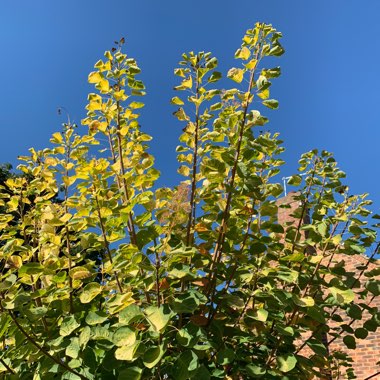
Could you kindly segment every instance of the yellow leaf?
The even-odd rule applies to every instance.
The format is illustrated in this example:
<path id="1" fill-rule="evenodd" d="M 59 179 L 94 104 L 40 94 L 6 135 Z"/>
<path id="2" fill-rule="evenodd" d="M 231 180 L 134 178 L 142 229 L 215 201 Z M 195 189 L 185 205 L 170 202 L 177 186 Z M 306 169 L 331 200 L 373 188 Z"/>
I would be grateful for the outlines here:
<path id="1" fill-rule="evenodd" d="M 257 160 L 262 160 L 264 158 L 264 154 L 261 152 L 260 151 L 257 155 Z"/>
<path id="2" fill-rule="evenodd" d="M 59 219 L 64 223 L 68 222 L 71 218 L 73 216 L 69 213 L 66 213 Z"/>
<path id="3" fill-rule="evenodd" d="M 127 108 L 123 116 L 123 117 L 127 119 L 131 116 L 132 112 L 132 110 L 128 109 Z"/>
<path id="4" fill-rule="evenodd" d="M 121 360 L 132 361 L 133 359 L 138 346 L 139 342 L 138 342 L 131 346 L 125 346 L 117 348 L 114 355 L 117 360 Z"/>
<path id="5" fill-rule="evenodd" d="M 88 101 L 95 101 L 99 103 L 103 102 L 102 101 L 102 97 L 99 94 L 91 93 L 88 96 Z"/>
<path id="6" fill-rule="evenodd" d="M 99 82 L 100 90 L 100 91 L 104 93 L 104 92 L 108 92 L 110 88 L 108 80 L 104 79 L 103 79 Z"/>
<path id="7" fill-rule="evenodd" d="M 333 244 L 337 245 L 341 242 L 342 238 L 343 237 L 339 234 L 337 235 L 335 235 L 331 240 Z"/>
<path id="8" fill-rule="evenodd" d="M 251 70 L 255 68 L 257 64 L 257 60 L 255 59 L 253 59 L 249 61 L 245 66 L 247 69 Z"/>
<path id="9" fill-rule="evenodd" d="M 265 89 L 264 91 L 257 93 L 257 94 L 260 98 L 266 100 L 264 99 L 268 99 L 270 94 L 269 89 Z"/>
<path id="10" fill-rule="evenodd" d="M 185 103 L 178 97 L 174 97 L 171 99 L 171 103 L 177 105 L 182 105 Z"/>
<path id="11" fill-rule="evenodd" d="M 186 88 L 192 88 L 192 82 L 193 84 L 192 78 L 190 75 L 189 78 L 184 80 L 183 80 L 181 85 Z"/>
<path id="12" fill-rule="evenodd" d="M 10 265 L 16 268 L 19 268 L 23 265 L 22 260 L 20 256 L 15 255 L 10 257 L 9 256 L 8 262 Z"/>
<path id="13" fill-rule="evenodd" d="M 245 60 L 246 60 L 250 57 L 251 53 L 249 49 L 248 48 L 244 46 L 245 47 L 241 47 L 243 48 L 237 50 L 235 54 L 235 58 L 239 58 Z"/>
<path id="14" fill-rule="evenodd" d="M 110 209 L 106 207 L 101 207 L 100 212 L 102 218 L 110 216 L 113 214 L 111 209 Z"/>
<path id="15" fill-rule="evenodd" d="M 125 92 L 124 90 L 120 90 L 120 91 L 113 92 L 115 93 L 113 94 L 116 101 L 123 101 L 127 99 L 128 98 L 125 94 L 124 92 Z"/>
<path id="16" fill-rule="evenodd" d="M 190 174 L 190 168 L 187 166 L 183 165 L 178 169 L 178 173 L 186 177 L 188 177 Z"/>
<path id="17" fill-rule="evenodd" d="M 99 83 L 102 79 L 102 75 L 97 71 L 95 72 L 91 72 L 88 77 L 88 82 L 91 83 L 95 83 L 93 84 Z"/>
<path id="18" fill-rule="evenodd" d="M 206 225 L 202 223 L 199 223 L 195 225 L 195 231 L 200 232 L 205 232 L 209 230 Z"/>
<path id="19" fill-rule="evenodd" d="M 228 71 L 227 76 L 227 77 L 238 83 L 241 83 L 243 79 L 244 75 L 244 71 L 242 69 L 236 68 L 232 68 Z"/>
<path id="20" fill-rule="evenodd" d="M 107 71 L 111 70 L 111 63 L 112 62 L 108 61 L 102 66 L 101 70 L 102 68 L 102 71 Z"/>
<path id="21" fill-rule="evenodd" d="M 104 55 L 105 57 L 111 61 L 113 60 L 113 57 L 110 51 L 106 51 Z"/>
<path id="22" fill-rule="evenodd" d="M 67 177 L 68 176 L 63 176 L 62 179 L 65 185 L 68 187 L 70 186 L 75 182 L 76 178 L 75 176 Z"/>
<path id="23" fill-rule="evenodd" d="M 62 135 L 58 132 L 57 132 L 52 135 L 52 140 L 51 140 L 52 142 L 57 144 L 61 144 L 63 141 Z"/>
<path id="24" fill-rule="evenodd" d="M 243 41 L 248 44 L 251 44 L 252 40 L 252 38 L 246 35 L 243 37 Z"/>
<path id="25" fill-rule="evenodd" d="M 100 122 L 100 125 L 99 123 L 98 129 L 103 132 L 105 132 L 107 129 L 107 124 L 108 126 L 107 122 Z"/>
<path id="26" fill-rule="evenodd" d="M 57 246 L 59 246 L 61 244 L 61 240 L 60 236 L 55 235 L 55 236 L 51 238 L 51 242 Z"/>
<path id="27" fill-rule="evenodd" d="M 101 110 L 102 108 L 102 104 L 97 102 L 90 102 L 87 106 L 86 108 L 90 111 L 92 111 Z"/>
<path id="28" fill-rule="evenodd" d="M 90 277 L 92 274 L 87 268 L 82 266 L 78 266 L 71 269 L 69 274 L 72 279 L 77 280 L 81 280 Z"/>
<path id="29" fill-rule="evenodd" d="M 123 126 L 119 131 L 120 135 L 123 136 L 127 135 L 129 131 L 129 127 L 127 126 Z"/>

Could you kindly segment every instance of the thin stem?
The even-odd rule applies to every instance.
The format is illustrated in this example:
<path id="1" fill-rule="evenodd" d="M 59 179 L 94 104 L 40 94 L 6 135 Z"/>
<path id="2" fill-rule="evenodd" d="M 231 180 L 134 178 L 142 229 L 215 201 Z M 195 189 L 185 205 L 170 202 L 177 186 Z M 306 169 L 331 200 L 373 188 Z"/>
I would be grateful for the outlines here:
<path id="1" fill-rule="evenodd" d="M 154 239 L 155 251 L 156 263 L 155 268 L 156 266 L 156 280 L 157 304 L 159 308 L 161 304 L 160 293 L 160 288 L 159 273 L 161 265 L 161 259 L 160 255 L 157 251 L 157 244 L 156 239 Z"/>
<path id="2" fill-rule="evenodd" d="M 46 356 L 63 368 L 67 371 L 71 372 L 72 373 L 80 378 L 84 380 L 88 380 L 87 378 L 75 370 L 69 367 L 69 366 L 59 359 L 51 355 L 49 352 L 33 339 L 19 323 L 16 318 L 13 314 L 11 310 L 7 310 L 11 318 L 17 327 L 27 340 Z"/>
<path id="3" fill-rule="evenodd" d="M 5 361 L 1 358 L 0 357 L 0 362 L 7 370 L 9 372 L 13 374 L 16 374 L 16 372 L 9 367 Z"/>
<path id="4" fill-rule="evenodd" d="M 232 199 L 233 191 L 237 169 L 238 161 L 240 157 L 240 152 L 244 134 L 249 103 L 248 99 L 244 106 L 243 116 L 240 127 L 239 135 L 234 158 L 234 162 L 229 183 L 226 203 L 221 223 L 219 230 L 218 238 L 214 248 L 213 259 L 210 268 L 209 281 L 210 285 L 208 291 L 208 296 L 213 292 L 214 282 L 216 282 L 216 266 L 220 261 L 222 256 L 223 246 L 225 239 L 227 224 L 230 214 L 230 207 Z M 251 94 L 253 83 L 254 78 L 255 68 L 251 70 L 249 83 L 247 92 Z"/>
<path id="5" fill-rule="evenodd" d="M 327 346 L 328 346 L 332 343 L 338 338 L 342 336 L 341 335 L 345 330 L 342 328 L 337 335 L 334 336 L 331 340 L 327 342 Z M 348 324 L 347 325 L 347 326 L 351 326 L 356 320 L 357 319 L 352 318 Z M 372 296 L 370 300 L 366 306 L 369 306 L 376 296 Z M 364 311 L 364 309 L 362 306 L 362 311 Z"/>
<path id="6" fill-rule="evenodd" d="M 230 275 L 221 294 L 221 296 L 223 296 L 227 291 L 234 277 L 234 276 L 239 264 L 236 262 L 232 268 Z M 242 253 L 246 244 L 247 240 L 249 236 L 250 227 L 253 219 L 253 216 L 251 215 L 246 228 L 246 232 L 245 234 L 238 253 Z M 216 305 L 213 311 L 211 312 L 210 313 L 208 321 L 208 325 L 210 324 L 216 313 L 222 301 L 222 297 L 217 304 Z M 211 304 L 212 306 L 213 302 L 215 296 L 215 292 L 216 288 L 214 288 L 210 298 L 211 300 Z M 249 301 L 251 296 L 250 295 L 247 302 Z"/>
<path id="7" fill-rule="evenodd" d="M 66 245 L 68 261 L 69 269 L 69 273 L 72 268 L 72 261 L 71 248 L 69 236 L 69 231 L 67 221 L 65 225 Z M 71 151 L 71 143 L 70 139 L 66 139 L 66 143 L 65 170 L 65 175 L 68 179 L 69 172 L 67 168 L 70 161 Z M 70 275 L 69 277 L 69 285 L 70 289 L 69 296 L 70 313 L 72 314 L 74 313 L 73 298 L 73 281 Z M 68 213 L 68 208 L 67 204 L 68 196 L 68 185 L 65 184 L 64 189 L 64 207 L 65 213 Z M 68 127 L 71 128 L 71 124 L 68 124 Z"/>
<path id="8" fill-rule="evenodd" d="M 125 197 L 125 201 L 128 205 L 130 202 L 130 198 L 125 177 L 125 169 L 123 155 L 122 143 L 120 131 L 121 126 L 120 117 L 120 102 L 118 101 L 116 102 L 117 108 L 117 133 L 116 133 L 118 149 L 119 160 L 123 190 Z M 137 240 L 132 211 L 129 214 L 129 228 L 128 228 L 132 244 L 137 245 Z"/>
<path id="9" fill-rule="evenodd" d="M 375 373 L 374 374 L 369 376 L 364 379 L 364 380 L 368 380 L 373 378 L 379 375 L 380 375 L 380 371 L 379 371 Z"/>
<path id="10" fill-rule="evenodd" d="M 295 249 L 297 240 L 300 233 L 300 228 L 301 228 L 304 221 L 306 210 L 307 212 L 308 201 L 309 195 L 310 197 L 312 183 L 316 172 L 316 167 L 317 161 L 315 160 L 313 169 L 310 182 L 307 189 L 304 201 L 303 202 L 301 214 L 300 218 L 299 218 L 296 232 L 295 236 L 293 240 L 291 253 L 293 254 Z"/>
<path id="11" fill-rule="evenodd" d="M 102 218 L 99 201 L 98 198 L 96 194 L 96 189 L 95 184 L 93 184 L 94 190 L 94 197 L 96 204 L 96 209 L 98 216 L 100 226 L 104 244 L 107 254 L 111 264 L 113 264 L 112 254 L 110 249 L 108 240 L 106 234 L 105 227 Z M 120 293 L 124 293 L 116 271 L 113 271 L 117 284 Z"/>
<path id="12" fill-rule="evenodd" d="M 195 222 L 196 212 L 195 196 L 196 190 L 196 183 L 197 167 L 198 153 L 199 115 L 199 105 L 197 101 L 196 105 L 195 116 L 195 123 L 194 146 L 193 160 L 192 173 L 191 193 L 190 198 L 190 209 L 188 217 L 187 231 L 186 240 L 186 245 L 189 246 L 191 241 L 191 230 Z M 196 101 L 199 97 L 199 81 L 198 70 L 196 70 Z M 198 69 L 198 67 L 195 68 Z"/>

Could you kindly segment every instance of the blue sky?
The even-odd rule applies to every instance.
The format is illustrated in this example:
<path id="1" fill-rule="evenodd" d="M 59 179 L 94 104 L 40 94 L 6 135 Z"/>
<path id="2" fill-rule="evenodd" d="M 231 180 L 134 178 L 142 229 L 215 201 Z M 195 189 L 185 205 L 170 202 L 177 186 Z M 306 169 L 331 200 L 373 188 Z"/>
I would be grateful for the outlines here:
<path id="1" fill-rule="evenodd" d="M 277 61 L 284 75 L 272 85 L 272 95 L 280 101 L 279 111 L 268 111 L 271 130 L 280 132 L 286 146 L 284 175 L 294 174 L 300 154 L 314 148 L 332 151 L 348 177 L 347 181 L 354 193 L 369 192 L 375 202 L 374 211 L 379 212 L 380 194 L 377 188 L 380 172 L 378 153 L 380 114 L 380 77 L 378 73 L 380 53 L 380 2 L 376 0 L 357 1 L 349 0 L 290 1 L 226 0 L 159 1 L 99 0 L 32 1 L 1 1 L 0 10 L 0 64 L 1 80 L 0 103 L 0 162 L 17 163 L 16 157 L 27 153 L 29 147 L 43 148 L 47 145 L 51 134 L 60 129 L 63 118 L 57 115 L 57 107 L 64 106 L 77 124 L 85 115 L 86 96 L 93 88 L 86 82 L 93 65 L 112 44 L 115 39 L 125 36 L 127 53 L 136 58 L 143 71 L 142 76 L 148 90 L 142 121 L 143 128 L 155 138 L 151 151 L 155 154 L 157 166 L 162 172 L 161 184 L 174 185 L 180 180 L 176 174 L 175 149 L 181 127 L 172 115 L 173 107 L 168 103 L 173 94 L 172 87 L 178 82 L 172 74 L 182 52 L 192 50 L 212 51 L 219 59 L 221 71 L 225 73 L 234 63 L 233 54 L 239 45 L 244 31 L 258 21 L 271 23 L 284 34 L 283 43 L 287 53 Z"/>

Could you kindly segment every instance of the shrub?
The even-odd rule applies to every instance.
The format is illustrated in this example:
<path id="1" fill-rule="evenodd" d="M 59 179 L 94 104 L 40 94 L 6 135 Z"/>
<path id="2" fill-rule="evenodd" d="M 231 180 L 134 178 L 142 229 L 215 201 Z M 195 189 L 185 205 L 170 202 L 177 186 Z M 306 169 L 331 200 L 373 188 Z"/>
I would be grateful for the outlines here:
<path id="1" fill-rule="evenodd" d="M 220 89 L 214 87 L 222 76 L 217 70 L 218 60 L 206 52 L 184 54 L 175 75 L 179 76 L 178 95 L 170 101 L 178 108 L 173 114 L 185 125 L 177 149 L 180 174 L 186 178 L 176 188 L 156 188 L 155 183 L 160 174 L 147 147 L 152 137 L 142 131 L 138 120 L 145 88 L 138 76 L 140 69 L 135 60 L 122 52 L 123 39 L 97 63 L 88 78 L 97 91 L 88 95 L 87 116 L 82 122 L 84 134 L 70 122 L 51 137 L 53 147 L 31 153 L 18 168 L 25 175 L 8 177 L 1 187 L 0 244 L 1 273 L 0 284 L 0 336 L 3 347 L 0 362 L 2 378 L 17 379 L 248 379 L 305 379 L 330 368 L 334 358 L 347 365 L 343 357 L 328 351 L 326 341 L 343 333 L 339 325 L 329 330 L 326 323 L 342 314 L 359 320 L 364 308 L 369 310 L 377 329 L 377 311 L 364 304 L 368 292 L 378 295 L 379 287 L 374 278 L 377 272 L 368 272 L 366 289 L 356 289 L 365 272 L 351 274 L 341 265 L 334 265 L 334 254 L 361 255 L 376 242 L 376 231 L 363 221 L 368 215 L 366 195 L 352 196 L 341 181 L 344 175 L 329 152 L 310 151 L 301 157 L 299 171 L 288 182 L 299 190 L 293 197 L 300 205 L 294 216 L 297 222 L 280 225 L 277 218 L 282 187 L 278 180 L 283 149 L 278 135 L 259 130 L 269 120 L 254 108 L 276 109 L 279 103 L 270 96 L 272 80 L 280 75 L 280 67 L 262 68 L 266 58 L 279 56 L 284 52 L 280 42 L 281 34 L 270 25 L 258 23 L 247 31 L 235 56 L 239 63 L 226 74 L 236 87 Z M 346 328 L 348 348 L 355 345 L 355 331 Z M 301 350 L 306 345 L 312 350 L 313 360 Z"/>

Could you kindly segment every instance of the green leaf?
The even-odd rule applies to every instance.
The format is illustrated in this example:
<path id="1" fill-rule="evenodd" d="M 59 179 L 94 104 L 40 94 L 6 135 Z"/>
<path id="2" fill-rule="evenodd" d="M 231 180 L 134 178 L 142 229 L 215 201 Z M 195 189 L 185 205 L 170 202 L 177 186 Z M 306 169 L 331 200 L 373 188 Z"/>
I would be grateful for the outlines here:
<path id="1" fill-rule="evenodd" d="M 218 352 L 216 359 L 218 364 L 222 365 L 226 365 L 231 363 L 234 361 L 235 357 L 235 352 L 231 349 L 227 348 Z"/>
<path id="2" fill-rule="evenodd" d="M 176 335 L 176 338 L 179 344 L 185 347 L 193 348 L 198 342 L 200 338 L 201 332 L 201 331 L 200 327 L 193 324 L 187 324 L 186 326 L 178 331 Z"/>
<path id="3" fill-rule="evenodd" d="M 82 280 L 86 278 L 91 277 L 92 274 L 87 268 L 83 267 L 74 267 L 70 272 L 70 277 L 74 280 Z"/>
<path id="4" fill-rule="evenodd" d="M 260 75 L 256 83 L 258 90 L 262 92 L 263 91 L 267 89 L 271 86 L 271 82 L 268 81 L 267 77 L 263 76 L 265 75 Z"/>
<path id="5" fill-rule="evenodd" d="M 134 366 L 135 367 L 131 367 L 121 370 L 119 373 L 118 380 L 140 380 L 142 375 L 143 370 L 141 368 Z"/>
<path id="6" fill-rule="evenodd" d="M 378 324 L 374 318 L 372 318 L 364 322 L 363 327 L 369 331 L 373 332 L 377 332 L 376 331 L 379 325 Z"/>
<path id="7" fill-rule="evenodd" d="M 69 316 L 64 318 L 60 326 L 60 330 L 59 332 L 61 336 L 67 336 L 69 335 L 76 329 L 81 325 L 78 323 L 73 315 L 71 315 Z"/>
<path id="8" fill-rule="evenodd" d="M 211 378 L 210 374 L 206 367 L 202 364 L 195 372 L 192 378 L 198 380 L 210 380 Z"/>
<path id="9" fill-rule="evenodd" d="M 333 296 L 338 304 L 344 304 L 349 303 L 353 301 L 355 297 L 355 293 L 350 289 L 343 290 L 335 287 L 330 287 L 329 290 L 330 292 Z"/>
<path id="10" fill-rule="evenodd" d="M 7 330 L 8 327 L 10 323 L 11 319 L 8 314 L 1 314 L 0 317 L 0 338 L 2 337 Z"/>
<path id="11" fill-rule="evenodd" d="M 151 347 L 144 353 L 143 360 L 143 364 L 148 368 L 153 368 L 161 359 L 164 353 L 163 347 L 161 346 L 157 346 L 155 347 Z"/>
<path id="12" fill-rule="evenodd" d="M 177 313 L 193 313 L 198 308 L 200 304 L 207 302 L 207 297 L 201 293 L 195 290 L 189 290 L 187 293 L 179 295 L 178 297 L 174 298 L 172 305 L 172 309 Z"/>
<path id="13" fill-rule="evenodd" d="M 82 347 L 87 345 L 88 341 L 90 340 L 91 334 L 91 329 L 89 326 L 85 326 L 81 332 L 79 336 L 79 343 Z"/>
<path id="14" fill-rule="evenodd" d="M 315 307 L 310 307 L 306 309 L 306 314 L 316 321 L 322 324 L 325 324 L 326 322 L 323 311 L 319 310 L 318 308 L 314 306 Z"/>
<path id="15" fill-rule="evenodd" d="M 247 317 L 252 318 L 259 321 L 264 322 L 267 320 L 268 316 L 268 311 L 262 308 L 258 308 L 260 309 L 251 310 L 247 310 Z"/>
<path id="16" fill-rule="evenodd" d="M 309 296 L 304 297 L 300 298 L 296 295 L 294 293 L 293 298 L 295 304 L 301 307 L 310 307 L 314 306 L 315 303 L 313 298 Z"/>
<path id="17" fill-rule="evenodd" d="M 318 222 L 317 229 L 321 236 L 325 237 L 328 229 L 328 227 L 325 222 L 321 221 L 323 222 L 319 223 Z"/>
<path id="18" fill-rule="evenodd" d="M 264 100 L 262 103 L 262 104 L 271 109 L 278 109 L 279 105 L 278 101 L 274 99 L 270 99 L 268 100 Z"/>
<path id="19" fill-rule="evenodd" d="M 148 307 L 145 311 L 146 317 L 149 322 L 155 331 L 159 332 L 164 330 L 171 318 L 172 314 L 170 310 L 167 305 L 164 305 L 159 308 L 154 306 L 152 306 Z"/>
<path id="20" fill-rule="evenodd" d="M 305 257 L 305 254 L 301 253 L 296 253 L 296 252 L 290 255 L 285 256 L 279 259 L 282 261 L 289 262 L 300 262 L 304 261 Z"/>
<path id="21" fill-rule="evenodd" d="M 367 330 L 364 328 L 358 328 L 356 329 L 354 334 L 356 338 L 361 339 L 366 339 L 368 335 L 368 330 Z"/>
<path id="22" fill-rule="evenodd" d="M 295 175 L 291 176 L 288 180 L 288 184 L 294 186 L 298 186 L 300 185 L 302 181 L 302 177 L 299 175 Z"/>
<path id="23" fill-rule="evenodd" d="M 199 365 L 198 356 L 191 350 L 187 350 L 181 354 L 177 360 L 174 365 L 173 372 L 175 375 L 174 379 L 179 380 L 187 380 L 190 376 L 191 378 L 190 373 L 193 371 L 197 370 L 197 369 Z"/>
<path id="24" fill-rule="evenodd" d="M 315 339 L 311 339 L 307 341 L 307 345 L 318 355 L 325 357 L 328 353 L 325 345 L 319 341 Z"/>
<path id="25" fill-rule="evenodd" d="M 78 357 L 80 349 L 80 345 L 79 340 L 77 337 L 75 337 L 71 339 L 70 344 L 66 347 L 65 354 L 70 357 L 75 359 Z"/>
<path id="26" fill-rule="evenodd" d="M 375 296 L 379 296 L 380 294 L 380 281 L 370 279 L 372 280 L 367 281 L 365 285 L 365 288 Z"/>
<path id="27" fill-rule="evenodd" d="M 347 348 L 352 349 L 356 349 L 356 341 L 354 337 L 350 335 L 346 335 L 345 337 L 344 335 L 343 341 Z"/>
<path id="28" fill-rule="evenodd" d="M 252 364 L 248 364 L 245 368 L 246 371 L 248 375 L 254 378 L 257 377 L 262 377 L 262 375 L 265 375 L 266 371 L 266 369 L 257 365 Z"/>
<path id="29" fill-rule="evenodd" d="M 277 56 L 281 56 L 285 51 L 281 45 L 278 44 L 271 48 L 271 49 L 268 54 L 268 55 Z"/>
<path id="30" fill-rule="evenodd" d="M 277 358 L 277 364 L 280 370 L 281 371 L 286 373 L 294 369 L 297 363 L 297 360 L 295 356 L 291 354 L 287 354 L 289 355 L 285 355 L 279 356 Z"/>
<path id="31" fill-rule="evenodd" d="M 102 311 L 90 311 L 86 317 L 85 321 L 86 321 L 87 324 L 91 326 L 93 325 L 100 324 L 107 320 L 108 318 L 106 313 Z"/>
<path id="32" fill-rule="evenodd" d="M 84 303 L 89 303 L 99 294 L 100 294 L 102 289 L 100 284 L 92 282 L 88 284 L 84 287 L 82 292 L 79 297 L 81 302 Z"/>
<path id="33" fill-rule="evenodd" d="M 354 304 L 350 304 L 348 308 L 347 307 L 347 312 L 348 316 L 352 318 L 357 320 L 361 320 L 362 318 L 362 310 L 358 305 Z"/>
<path id="34" fill-rule="evenodd" d="M 281 68 L 279 67 L 274 67 L 276 68 L 266 69 L 261 72 L 266 76 L 264 77 L 271 78 L 275 78 L 280 76 L 281 74 Z"/>
<path id="35" fill-rule="evenodd" d="M 211 75 L 207 80 L 210 84 L 211 83 L 219 81 L 222 77 L 222 74 L 220 72 L 214 71 Z"/>
<path id="36" fill-rule="evenodd" d="M 108 327 L 100 326 L 95 326 L 91 328 L 91 339 L 94 340 L 105 340 L 112 341 L 111 332 Z"/>
<path id="37" fill-rule="evenodd" d="M 116 349 L 115 354 L 115 358 L 118 360 L 128 361 L 132 361 L 133 360 L 137 349 L 139 344 L 138 340 L 134 345 L 128 346 L 123 346 Z"/>
<path id="38" fill-rule="evenodd" d="M 44 268 L 41 264 L 34 262 L 30 262 L 25 264 L 18 270 L 18 272 L 20 276 L 25 275 L 33 275 L 42 274 L 44 269 Z"/>
<path id="39" fill-rule="evenodd" d="M 122 327 L 118 329 L 117 329 L 113 335 L 112 340 L 115 345 L 119 347 L 126 346 L 130 346 L 135 344 L 136 340 L 136 332 L 127 327 Z"/>
<path id="40" fill-rule="evenodd" d="M 144 315 L 139 306 L 135 305 L 136 304 L 132 304 L 123 309 L 119 314 L 119 323 L 127 325 L 133 322 L 135 322 L 141 319 Z"/>
<path id="41" fill-rule="evenodd" d="M 227 76 L 227 77 L 238 83 L 241 83 L 244 77 L 244 72 L 242 69 L 236 68 L 232 68 L 228 71 Z"/>

